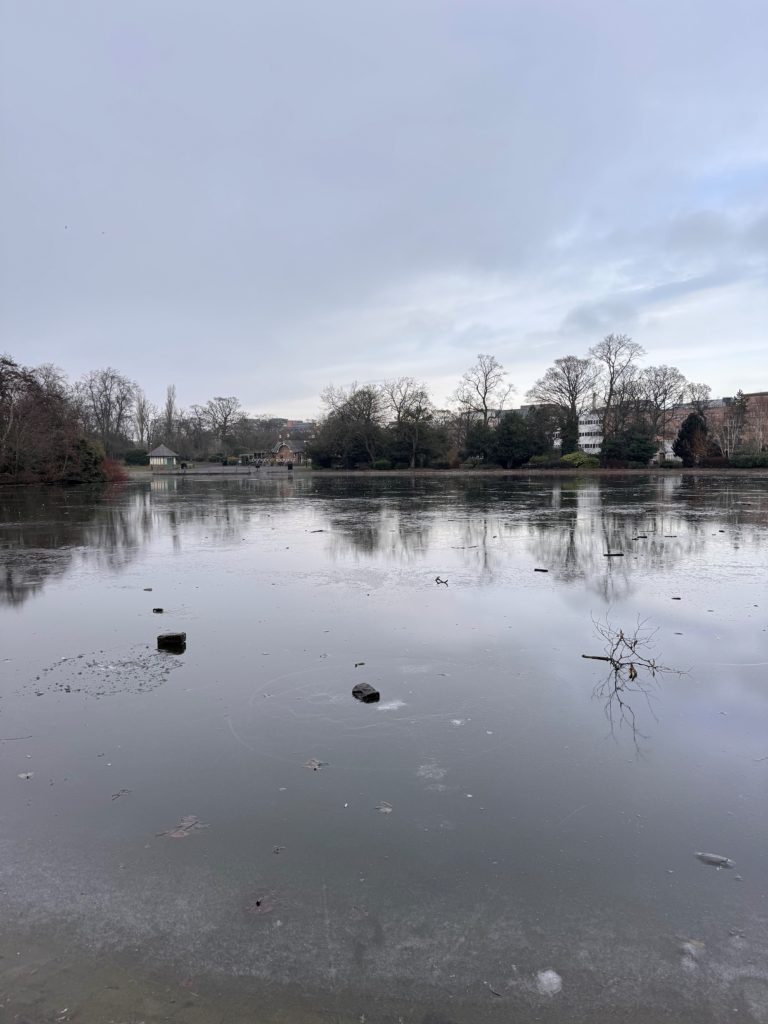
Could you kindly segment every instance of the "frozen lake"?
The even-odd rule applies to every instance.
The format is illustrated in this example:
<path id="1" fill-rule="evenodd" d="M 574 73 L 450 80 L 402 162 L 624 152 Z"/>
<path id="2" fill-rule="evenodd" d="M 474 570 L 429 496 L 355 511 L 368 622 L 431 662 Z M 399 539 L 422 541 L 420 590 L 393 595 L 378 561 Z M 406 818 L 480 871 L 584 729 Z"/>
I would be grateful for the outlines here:
<path id="1" fill-rule="evenodd" d="M 108 493 L 34 488 L 0 490 L 0 1018 L 7 1021 L 154 1024 L 171 1018 L 189 1024 L 344 1022 L 436 1024 L 490 1022 L 768 1022 L 768 479 L 757 477 L 668 475 L 571 478 L 248 477 L 217 480 L 163 478 Z M 618 678 L 604 661 L 606 630 L 641 642 Z M 156 652 L 158 632 L 186 630 L 189 646 L 180 656 Z M 362 681 L 381 691 L 379 703 L 359 704 L 350 691 Z M 710 852 L 734 861 L 721 870 L 694 857 Z M 652 676 L 644 657 L 670 670 Z"/>

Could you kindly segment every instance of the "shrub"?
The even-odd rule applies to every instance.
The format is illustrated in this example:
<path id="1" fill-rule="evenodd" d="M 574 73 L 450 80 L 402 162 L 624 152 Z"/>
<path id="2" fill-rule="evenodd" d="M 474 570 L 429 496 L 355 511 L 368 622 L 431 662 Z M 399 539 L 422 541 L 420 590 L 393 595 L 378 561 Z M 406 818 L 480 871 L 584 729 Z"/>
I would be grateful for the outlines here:
<path id="1" fill-rule="evenodd" d="M 52 482 L 69 484 L 99 482 L 106 480 L 104 449 L 99 442 L 82 437 L 76 441 L 65 469 L 59 472 L 55 476 L 49 475 L 47 479 Z"/>
<path id="2" fill-rule="evenodd" d="M 375 470 L 392 470 L 392 462 L 388 459 L 384 458 L 380 458 L 373 462 L 371 468 Z"/>
<path id="3" fill-rule="evenodd" d="M 451 468 L 451 464 L 449 460 L 445 458 L 440 458 L 432 460 L 427 466 L 432 469 L 443 470 L 447 470 Z"/>
<path id="4" fill-rule="evenodd" d="M 550 454 L 540 454 L 531 457 L 526 464 L 528 468 L 535 468 L 546 469 L 561 468 L 561 460 L 557 457 Z"/>
<path id="5" fill-rule="evenodd" d="M 144 466 L 149 465 L 149 453 L 144 449 L 136 448 L 128 450 L 124 454 L 124 460 L 126 465 L 133 466 Z"/>
<path id="6" fill-rule="evenodd" d="M 127 480 L 127 475 L 122 465 L 115 459 L 107 457 L 103 460 L 101 468 L 105 479 L 109 482 L 121 482 Z"/>
<path id="7" fill-rule="evenodd" d="M 731 456 L 730 462 L 731 466 L 738 468 L 768 468 L 768 452 L 740 452 Z"/>
<path id="8" fill-rule="evenodd" d="M 560 464 L 570 468 L 596 468 L 600 464 L 599 459 L 582 451 L 575 451 L 563 456 L 560 460 Z"/>
<path id="9" fill-rule="evenodd" d="M 632 463 L 639 464 L 644 467 L 658 453 L 658 443 L 640 430 L 629 429 L 604 439 L 601 448 L 600 459 L 605 465 L 614 462 L 627 464 Z"/>

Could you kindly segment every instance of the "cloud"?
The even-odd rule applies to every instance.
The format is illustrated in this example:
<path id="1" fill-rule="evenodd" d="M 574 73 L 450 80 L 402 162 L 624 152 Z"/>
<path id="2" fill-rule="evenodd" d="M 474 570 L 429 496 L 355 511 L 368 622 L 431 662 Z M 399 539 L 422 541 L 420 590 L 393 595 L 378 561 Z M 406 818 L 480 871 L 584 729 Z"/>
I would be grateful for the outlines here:
<path id="1" fill-rule="evenodd" d="M 173 379 L 185 404 L 236 391 L 250 407 L 310 414 L 330 373 L 345 381 L 408 373 L 429 378 L 436 392 L 488 349 L 521 375 L 539 375 L 564 344 L 589 346 L 605 330 L 649 331 L 660 349 L 673 344 L 693 354 L 698 343 L 691 303 L 702 302 L 725 339 L 733 326 L 706 297 L 765 277 L 767 66 L 761 49 L 768 12 L 755 0 L 606 5 L 595 0 L 541 4 L 479 0 L 471 4 L 400 0 L 377 6 L 345 0 L 211 4 L 196 0 L 135 0 L 130 6 L 71 0 L 64 6 L 31 0 L 6 8 L 0 80 L 2 132 L 9 155 L 0 172 L 4 208 L 2 345 L 27 362 L 56 361 L 76 374 L 96 365 L 115 364 L 159 393 Z M 733 367 L 712 362 L 713 386 Z M 745 355 L 744 376 L 759 372 Z"/>

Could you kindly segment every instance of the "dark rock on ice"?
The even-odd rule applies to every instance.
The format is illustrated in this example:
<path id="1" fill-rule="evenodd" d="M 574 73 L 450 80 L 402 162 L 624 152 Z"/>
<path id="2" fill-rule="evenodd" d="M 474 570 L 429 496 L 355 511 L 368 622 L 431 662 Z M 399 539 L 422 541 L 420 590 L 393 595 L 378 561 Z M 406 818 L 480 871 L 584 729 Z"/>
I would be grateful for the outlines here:
<path id="1" fill-rule="evenodd" d="M 355 686 L 352 691 L 353 697 L 361 702 L 368 703 L 378 702 L 380 699 L 380 692 L 367 683 L 360 683 Z"/>

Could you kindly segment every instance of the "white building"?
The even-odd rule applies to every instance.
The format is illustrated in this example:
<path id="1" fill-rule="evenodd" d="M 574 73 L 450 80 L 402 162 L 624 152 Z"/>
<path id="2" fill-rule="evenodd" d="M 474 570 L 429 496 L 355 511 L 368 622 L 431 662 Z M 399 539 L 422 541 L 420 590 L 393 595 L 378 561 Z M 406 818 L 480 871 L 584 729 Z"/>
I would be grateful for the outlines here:
<path id="1" fill-rule="evenodd" d="M 578 448 L 588 454 L 596 455 L 600 453 L 602 443 L 601 416 L 597 410 L 579 413 L 578 432 Z M 553 439 L 553 447 L 558 448 L 562 447 L 562 439 L 558 430 Z"/>
<path id="2" fill-rule="evenodd" d="M 592 410 L 580 414 L 578 428 L 578 447 L 587 454 L 598 455 L 600 452 L 603 439 L 601 417 L 599 412 Z"/>

